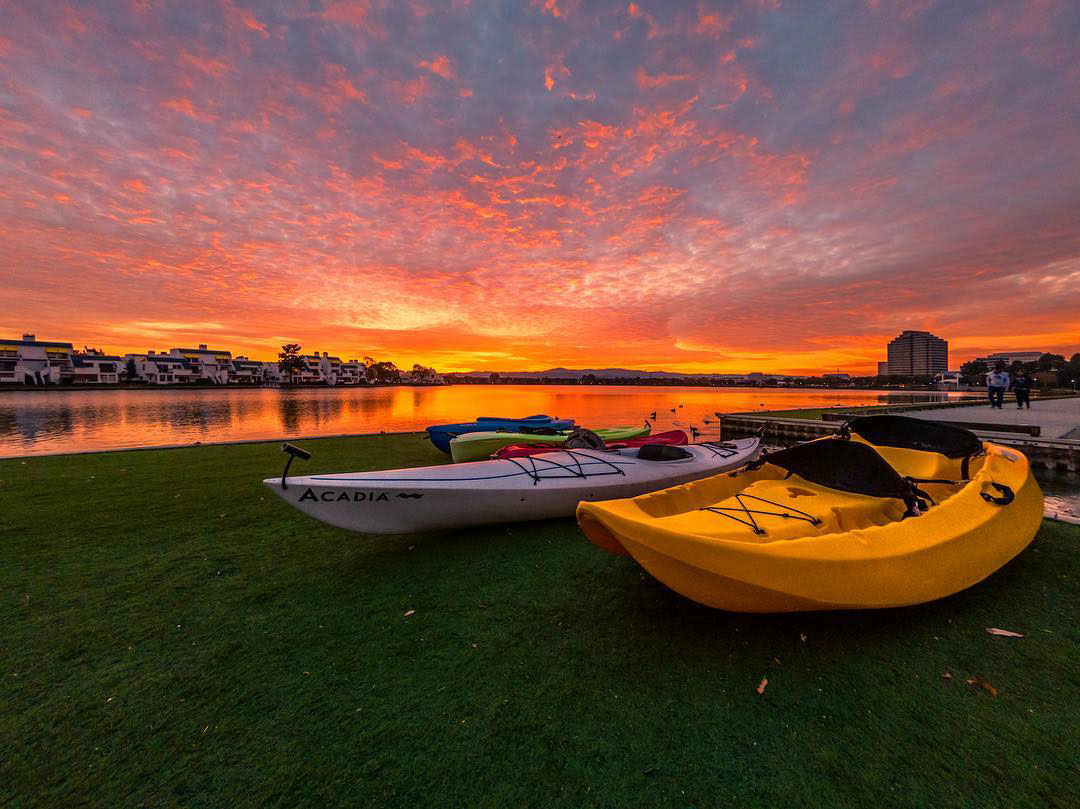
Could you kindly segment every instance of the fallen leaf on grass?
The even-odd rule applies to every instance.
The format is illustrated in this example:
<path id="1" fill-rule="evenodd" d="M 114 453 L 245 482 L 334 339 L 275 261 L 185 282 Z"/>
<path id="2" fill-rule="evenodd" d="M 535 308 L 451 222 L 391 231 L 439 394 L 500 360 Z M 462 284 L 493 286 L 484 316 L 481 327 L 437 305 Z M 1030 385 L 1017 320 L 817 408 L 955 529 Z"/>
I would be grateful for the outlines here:
<path id="1" fill-rule="evenodd" d="M 948 680 L 952 680 L 952 675 L 949 671 L 945 671 L 942 675 L 942 679 Z"/>
<path id="2" fill-rule="evenodd" d="M 805 643 L 807 639 L 807 635 L 804 633 L 800 633 L 800 640 Z"/>
<path id="3" fill-rule="evenodd" d="M 986 628 L 986 633 L 997 636 L 1021 638 L 1025 635 L 1008 630 L 996 628 Z"/>
<path id="4" fill-rule="evenodd" d="M 996 688 L 995 688 L 990 684 L 978 678 L 969 678 L 965 680 L 966 684 L 982 688 L 992 695 L 991 696 L 996 697 L 998 693 Z"/>
<path id="5" fill-rule="evenodd" d="M 404 618 L 408 618 L 415 614 L 415 610 L 413 609 L 408 609 L 404 614 Z"/>
<path id="6" fill-rule="evenodd" d="M 761 696 L 764 692 L 768 683 L 767 677 L 763 677 L 756 689 L 756 692 Z"/>
<path id="7" fill-rule="evenodd" d="M 476 649 L 478 648 L 478 644 L 475 642 L 471 643 L 471 649 Z"/>

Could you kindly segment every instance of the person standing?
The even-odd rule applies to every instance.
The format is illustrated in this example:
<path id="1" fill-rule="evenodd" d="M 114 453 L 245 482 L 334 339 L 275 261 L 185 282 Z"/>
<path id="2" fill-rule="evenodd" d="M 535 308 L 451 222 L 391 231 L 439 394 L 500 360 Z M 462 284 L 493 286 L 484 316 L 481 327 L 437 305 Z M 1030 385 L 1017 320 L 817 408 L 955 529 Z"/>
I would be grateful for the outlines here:
<path id="1" fill-rule="evenodd" d="M 1009 375 L 1006 371 L 1004 362 L 998 361 L 995 366 L 995 369 L 987 374 L 986 381 L 987 379 L 988 394 L 991 407 L 1001 409 L 1003 404 L 1005 390 L 1009 387 L 1010 381 Z"/>
<path id="2" fill-rule="evenodd" d="M 1012 386 L 1016 399 L 1018 409 L 1023 409 L 1025 405 L 1030 410 L 1030 393 L 1031 381 L 1024 370 L 1022 369 L 1017 372 L 1017 376 L 1013 381 Z"/>

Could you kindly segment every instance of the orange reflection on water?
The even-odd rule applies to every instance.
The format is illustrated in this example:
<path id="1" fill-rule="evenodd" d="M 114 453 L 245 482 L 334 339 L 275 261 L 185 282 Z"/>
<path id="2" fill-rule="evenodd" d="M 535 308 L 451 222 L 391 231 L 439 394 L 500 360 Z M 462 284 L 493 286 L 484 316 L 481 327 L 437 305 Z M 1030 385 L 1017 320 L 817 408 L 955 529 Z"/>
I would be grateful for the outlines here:
<path id="1" fill-rule="evenodd" d="M 709 435 L 715 428 L 713 413 L 840 405 L 852 405 L 948 398 L 949 394 L 841 390 L 607 386 L 459 385 L 434 387 L 264 389 L 0 391 L 0 456 L 109 449 L 128 447 L 358 433 L 422 430 L 429 425 L 473 420 L 477 416 L 520 417 L 539 413 L 568 418 L 590 428 L 637 423 L 648 417 L 658 430 L 695 425 Z"/>

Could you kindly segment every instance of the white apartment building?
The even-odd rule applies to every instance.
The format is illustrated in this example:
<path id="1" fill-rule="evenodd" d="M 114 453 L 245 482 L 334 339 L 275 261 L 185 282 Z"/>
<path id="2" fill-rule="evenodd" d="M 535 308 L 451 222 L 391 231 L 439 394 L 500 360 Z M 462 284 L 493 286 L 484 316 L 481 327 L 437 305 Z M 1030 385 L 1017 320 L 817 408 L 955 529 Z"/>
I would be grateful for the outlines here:
<path id="1" fill-rule="evenodd" d="M 238 356 L 232 360 L 231 369 L 229 373 L 229 384 L 254 385 L 263 384 L 265 380 L 264 373 L 264 363 L 251 360 L 244 356 Z"/>
<path id="2" fill-rule="evenodd" d="M 35 334 L 24 334 L 21 340 L 11 339 L 0 339 L 0 383 L 32 385 L 55 385 L 74 381 L 75 367 L 73 362 L 74 350 L 70 342 L 37 341 Z"/>
<path id="3" fill-rule="evenodd" d="M 322 352 L 319 362 L 319 367 L 320 381 L 324 382 L 328 385 L 333 386 L 342 383 L 341 372 L 342 360 L 338 357 L 328 355 L 328 352 Z"/>
<path id="4" fill-rule="evenodd" d="M 221 385 L 225 385 L 229 383 L 233 362 L 231 352 L 222 350 L 214 350 L 208 349 L 206 344 L 199 344 L 198 349 L 184 348 L 170 348 L 170 355 L 186 360 L 195 374 L 195 379 Z"/>
<path id="5" fill-rule="evenodd" d="M 1020 351 L 1007 351 L 992 353 L 985 357 L 979 357 L 976 361 L 981 360 L 992 368 L 998 362 L 1003 362 L 1008 366 L 1015 362 L 1019 362 L 1024 364 L 1037 362 L 1044 352 L 1028 350 L 1022 350 Z"/>
<path id="6" fill-rule="evenodd" d="M 188 383 L 197 378 L 197 374 L 185 359 L 162 352 L 149 351 L 144 354 L 126 354 L 124 358 L 124 372 L 127 373 L 127 364 L 129 360 L 133 362 L 135 370 L 135 378 L 129 381 L 137 380 L 151 384 L 159 385 Z"/>
<path id="7" fill-rule="evenodd" d="M 348 385 L 366 384 L 366 367 L 358 360 L 353 359 L 346 362 L 342 362 L 339 369 L 339 379 L 341 384 Z"/>
<path id="8" fill-rule="evenodd" d="M 75 384 L 117 384 L 120 380 L 120 373 L 125 361 L 122 357 L 95 353 L 89 354 L 80 354 L 73 357 Z"/>

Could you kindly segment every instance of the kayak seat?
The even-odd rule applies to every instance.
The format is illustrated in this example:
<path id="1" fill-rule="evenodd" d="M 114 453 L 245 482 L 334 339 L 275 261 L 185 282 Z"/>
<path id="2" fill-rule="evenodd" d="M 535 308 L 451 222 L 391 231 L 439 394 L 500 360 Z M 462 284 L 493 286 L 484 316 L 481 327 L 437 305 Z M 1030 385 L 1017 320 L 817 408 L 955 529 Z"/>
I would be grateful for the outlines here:
<path id="1" fill-rule="evenodd" d="M 906 505 L 900 500 L 832 490 L 793 476 L 783 480 L 767 479 L 754 482 L 734 496 L 688 511 L 657 519 L 655 524 L 668 530 L 715 539 L 752 543 L 762 543 L 800 539 L 885 525 L 901 520 Z"/>
<path id="2" fill-rule="evenodd" d="M 652 461 L 666 461 L 681 460 L 692 457 L 692 453 L 679 446 L 660 444 L 645 444 L 639 448 L 638 457 L 641 460 Z"/>

